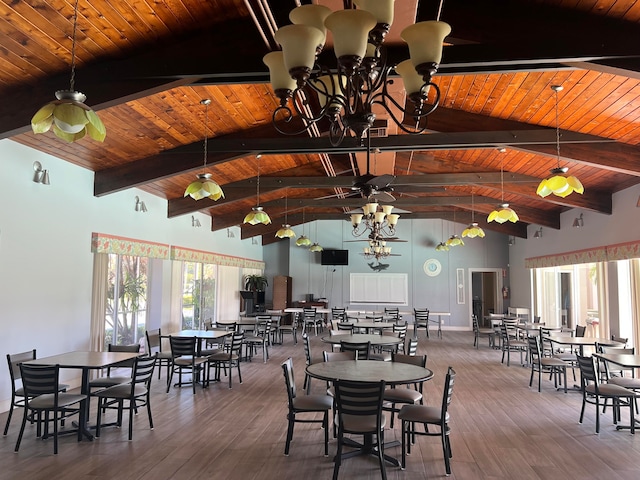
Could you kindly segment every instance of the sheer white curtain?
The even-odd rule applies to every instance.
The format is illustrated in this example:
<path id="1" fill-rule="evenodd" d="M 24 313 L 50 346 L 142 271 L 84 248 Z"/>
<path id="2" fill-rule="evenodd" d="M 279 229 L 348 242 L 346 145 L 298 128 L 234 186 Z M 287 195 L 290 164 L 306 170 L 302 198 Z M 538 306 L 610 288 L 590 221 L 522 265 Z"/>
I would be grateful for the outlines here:
<path id="1" fill-rule="evenodd" d="M 239 291 L 243 288 L 242 283 L 241 268 L 232 266 L 218 266 L 218 272 L 216 302 L 216 320 L 235 320 L 239 319 L 240 305 L 240 298 Z"/>
<path id="2" fill-rule="evenodd" d="M 102 253 L 95 253 L 93 263 L 92 303 L 91 308 L 90 347 L 90 351 L 102 351 L 104 348 L 105 326 L 105 319 L 107 304 L 108 270 L 109 259 L 108 254 Z"/>
<path id="3" fill-rule="evenodd" d="M 598 284 L 599 322 L 597 333 L 601 338 L 610 338 L 609 310 L 609 285 L 607 271 L 607 264 L 604 262 L 599 262 L 596 264 L 597 272 Z"/>
<path id="4" fill-rule="evenodd" d="M 166 326 L 162 325 L 162 335 L 182 330 L 182 310 L 183 288 L 183 261 L 173 261 L 171 267 L 171 279 L 170 314 L 169 325 Z"/>

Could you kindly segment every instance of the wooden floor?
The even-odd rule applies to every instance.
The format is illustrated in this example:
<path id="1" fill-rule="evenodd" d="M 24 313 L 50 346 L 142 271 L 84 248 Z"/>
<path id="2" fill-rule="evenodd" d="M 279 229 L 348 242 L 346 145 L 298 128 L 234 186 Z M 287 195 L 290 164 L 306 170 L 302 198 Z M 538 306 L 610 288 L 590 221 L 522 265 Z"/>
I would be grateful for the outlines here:
<path id="1" fill-rule="evenodd" d="M 73 436 L 61 437 L 59 456 L 52 455 L 52 440 L 36 440 L 34 427 L 28 427 L 19 454 L 13 451 L 19 427 L 20 410 L 7 436 L 0 440 L 0 480 L 26 478 L 31 480 L 162 479 L 330 479 L 333 467 L 331 455 L 335 450 L 335 441 L 331 441 L 329 458 L 323 456 L 323 431 L 315 424 L 297 424 L 289 457 L 283 455 L 286 427 L 286 394 L 280 363 L 289 356 L 293 356 L 298 386 L 302 386 L 304 367 L 302 342 L 295 347 L 289 337 L 283 346 L 272 347 L 270 360 L 264 365 L 257 355 L 253 362 L 242 364 L 243 382 L 229 390 L 226 383 L 216 384 L 193 395 L 190 388 L 173 389 L 166 395 L 162 382 L 154 381 L 152 402 L 156 429 L 150 431 L 145 412 L 135 417 L 134 440 L 128 443 L 126 429 L 107 428 L 96 441 L 78 443 Z M 479 350 L 472 348 L 472 333 L 444 331 L 444 339 L 421 339 L 419 353 L 428 353 L 427 366 L 435 371 L 435 378 L 424 386 L 429 403 L 439 404 L 444 375 L 449 364 L 458 372 L 451 408 L 452 479 L 510 478 L 527 479 L 640 479 L 640 433 L 632 437 L 628 431 L 615 431 L 609 410 L 602 418 L 601 434 L 595 436 L 594 409 L 588 407 L 584 423 L 579 425 L 580 394 L 556 392 L 548 379 L 543 380 L 543 393 L 528 387 L 529 370 L 513 363 L 510 368 L 500 363 L 500 353 L 483 344 Z M 407 470 L 387 466 L 388 479 L 438 478 L 446 476 L 439 438 L 421 437 L 407 462 Z M 380 478 L 375 457 L 356 457 L 344 461 L 339 478 L 358 479 Z M 312 337 L 313 356 L 319 356 L 324 346 L 317 337 Z M 397 427 L 384 433 L 386 439 L 399 438 Z M 322 392 L 323 383 L 315 380 L 314 392 Z M 400 448 L 385 451 L 400 456 Z M 4 426 L 6 414 L 1 414 L 0 420 Z"/>

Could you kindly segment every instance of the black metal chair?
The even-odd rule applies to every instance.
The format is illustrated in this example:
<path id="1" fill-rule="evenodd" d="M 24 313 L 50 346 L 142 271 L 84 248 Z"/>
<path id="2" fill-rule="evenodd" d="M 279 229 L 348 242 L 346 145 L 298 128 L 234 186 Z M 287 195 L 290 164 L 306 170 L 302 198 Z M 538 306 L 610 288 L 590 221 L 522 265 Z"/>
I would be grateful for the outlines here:
<path id="1" fill-rule="evenodd" d="M 529 353 L 529 360 L 531 368 L 531 373 L 529 385 L 531 388 L 533 381 L 535 371 L 538 373 L 538 392 L 541 392 L 541 378 L 543 373 L 549 373 L 553 376 L 555 389 L 558 387 L 558 379 L 561 374 L 564 376 L 564 392 L 567 393 L 567 368 L 571 366 L 566 362 L 560 359 L 552 357 L 543 357 L 539 336 L 529 336 L 527 338 Z"/>
<path id="2" fill-rule="evenodd" d="M 338 424 L 337 438 L 338 442 L 337 451 L 334 461 L 334 467 L 333 480 L 337 479 L 342 460 L 349 457 L 363 453 L 362 448 L 368 449 L 374 445 L 378 457 L 382 478 L 386 480 L 386 473 L 384 455 L 384 430 L 386 419 L 382 411 L 385 382 L 353 382 L 337 380 L 334 384 Z M 345 445 L 349 446 L 350 442 L 345 442 L 345 434 L 356 434 L 364 436 L 364 445 L 358 445 L 358 450 L 342 453 Z M 373 441 L 375 435 L 375 446 Z"/>
<path id="3" fill-rule="evenodd" d="M 429 309 L 414 309 L 414 337 L 417 338 L 418 336 L 418 329 L 422 328 L 426 330 L 426 335 L 429 339 Z"/>
<path id="4" fill-rule="evenodd" d="M 402 468 L 404 469 L 406 465 L 406 455 L 410 454 L 411 444 L 416 435 L 433 436 L 440 436 L 442 444 L 445 464 L 446 474 L 450 476 L 451 472 L 450 458 L 452 458 L 452 454 L 449 436 L 450 436 L 449 419 L 448 409 L 452 399 L 453 389 L 456 374 L 453 368 L 449 366 L 445 381 L 441 407 L 436 407 L 421 405 L 404 405 L 398 414 L 398 418 L 402 420 Z M 415 427 L 416 423 L 422 423 L 425 427 L 425 432 L 418 432 Z M 430 432 L 426 427 L 430 425 L 439 427 L 438 432 Z"/>
<path id="5" fill-rule="evenodd" d="M 130 382 L 132 378 L 133 367 L 135 363 L 135 359 L 131 359 L 119 363 L 109 367 L 106 370 L 106 376 L 102 376 L 92 380 L 89 383 L 90 391 L 97 388 L 99 389 L 106 388 L 121 384 Z M 108 344 L 108 352 L 120 352 L 139 353 L 140 349 L 140 344 L 128 345 L 118 345 Z M 113 368 L 127 368 L 131 370 L 127 376 L 119 375 L 111 375 Z"/>
<path id="6" fill-rule="evenodd" d="M 232 389 L 232 367 L 235 365 L 237 369 L 239 383 L 242 383 L 240 364 L 241 351 L 244 339 L 244 332 L 235 332 L 232 335 L 228 350 L 219 352 L 212 355 L 207 358 L 208 364 L 207 370 L 209 371 L 212 366 L 215 367 L 215 380 L 220 382 L 220 371 L 221 367 L 225 367 L 225 373 L 228 366 L 229 384 L 229 389 Z"/>
<path id="7" fill-rule="evenodd" d="M 133 432 L 133 421 L 134 413 L 138 411 L 138 408 L 146 406 L 150 429 L 154 429 L 151 410 L 150 397 L 151 382 L 155 365 L 156 363 L 157 353 L 150 357 L 135 357 L 132 369 L 132 376 L 129 383 L 116 385 L 97 392 L 93 395 L 99 398 L 98 405 L 96 428 L 96 437 L 100 437 L 102 422 L 102 416 L 106 409 L 117 408 L 117 425 L 122 426 L 123 413 L 125 408 L 125 402 L 128 402 L 127 408 L 129 412 L 128 440 L 132 440 Z"/>
<path id="8" fill-rule="evenodd" d="M 44 366 L 21 363 L 19 365 L 25 396 L 23 420 L 14 450 L 18 453 L 27 420 L 32 419 L 37 423 L 37 437 L 48 437 L 49 422 L 53 424 L 54 454 L 58 454 L 58 425 L 61 420 L 75 414 L 84 414 L 83 403 L 87 399 L 87 395 L 60 392 L 59 375 L 59 365 Z M 77 438 L 79 442 L 82 437 L 82 430 L 78 428 Z M 44 424 L 44 432 L 41 430 Z M 53 414 L 52 419 L 49 414 Z"/>
<path id="9" fill-rule="evenodd" d="M 36 359 L 36 349 L 16 354 L 6 354 L 8 364 L 11 383 L 11 399 L 7 418 L 3 435 L 7 436 L 14 408 L 24 408 L 25 402 L 25 394 L 24 387 L 18 385 L 18 381 L 21 380 L 21 373 L 19 365 L 20 363 Z M 69 386 L 65 384 L 61 384 L 57 386 L 60 392 L 65 392 Z"/>
<path id="10" fill-rule="evenodd" d="M 599 378 L 598 371 L 595 364 L 594 357 L 585 357 L 578 355 L 577 359 L 580 370 L 582 395 L 583 399 L 580 416 L 579 423 L 583 422 L 585 408 L 587 403 L 595 405 L 596 409 L 596 433 L 599 433 L 600 427 L 600 407 L 605 407 L 609 398 L 613 403 L 613 419 L 615 425 L 620 418 L 620 406 L 628 406 L 630 414 L 630 430 L 633 435 L 635 432 L 635 417 L 634 419 L 636 392 L 618 385 L 607 383 L 601 383 Z"/>
<path id="11" fill-rule="evenodd" d="M 296 422 L 301 423 L 321 423 L 324 433 L 324 455 L 328 457 L 328 449 L 329 413 L 333 404 L 333 398 L 328 395 L 310 395 L 298 396 L 294 376 L 293 361 L 290 356 L 282 365 L 287 390 L 288 402 L 288 412 L 287 416 L 288 424 L 287 435 L 284 454 L 289 455 L 290 444 L 293 437 L 294 426 Z M 309 414 L 322 413 L 323 415 L 321 420 L 314 418 L 297 418 L 298 414 Z"/>
<path id="12" fill-rule="evenodd" d="M 145 353 L 148 355 L 152 355 L 153 353 L 157 353 L 157 361 L 158 379 L 160 379 L 162 367 L 166 366 L 167 381 L 169 384 L 169 376 L 171 368 L 173 356 L 172 356 L 171 352 L 163 351 L 162 348 L 162 341 L 163 337 L 160 329 L 146 330 L 147 350 Z"/>
<path id="13" fill-rule="evenodd" d="M 390 428 L 394 428 L 394 416 L 401 410 L 396 406 L 399 404 L 404 405 L 423 404 L 423 382 L 418 382 L 412 386 L 408 384 L 405 388 L 397 388 L 394 386 L 385 390 L 384 397 L 385 405 L 382 409 L 391 412 Z M 402 354 L 392 353 L 391 357 L 391 361 L 419 366 L 425 368 L 427 361 L 427 355 L 417 356 L 413 356 Z"/>
<path id="14" fill-rule="evenodd" d="M 367 360 L 369 359 L 371 344 L 370 342 L 341 342 L 341 352 L 349 352 L 353 351 L 356 352 L 356 360 Z"/>
<path id="15" fill-rule="evenodd" d="M 201 357 L 197 355 L 198 337 L 187 337 L 169 336 L 172 355 L 172 362 L 170 371 L 167 382 L 167 393 L 169 392 L 174 373 L 177 367 L 179 380 L 176 386 L 183 386 L 182 377 L 185 373 L 191 373 L 191 383 L 194 395 L 196 392 L 196 384 L 200 379 L 201 374 L 203 387 L 207 386 L 208 380 L 208 369 L 203 368 L 210 357 Z"/>

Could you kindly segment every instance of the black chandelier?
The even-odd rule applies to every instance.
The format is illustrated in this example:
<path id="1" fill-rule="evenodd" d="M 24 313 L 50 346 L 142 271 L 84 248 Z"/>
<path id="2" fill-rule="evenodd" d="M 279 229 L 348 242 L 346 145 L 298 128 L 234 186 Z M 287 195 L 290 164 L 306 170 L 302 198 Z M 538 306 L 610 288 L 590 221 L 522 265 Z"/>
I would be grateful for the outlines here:
<path id="1" fill-rule="evenodd" d="M 400 36 L 408 44 L 410 59 L 395 65 L 388 65 L 383 43 L 393 21 L 394 0 L 351 0 L 356 7 L 334 12 L 325 6 L 306 4 L 293 9 L 288 16 L 293 24 L 282 27 L 275 33 L 275 39 L 282 46 L 282 51 L 272 51 L 264 57 L 264 62 L 269 68 L 272 87 L 281 104 L 273 112 L 272 121 L 279 133 L 295 135 L 310 129 L 319 121 L 326 118 L 330 121 L 329 134 L 331 145 L 338 146 L 346 136 L 355 136 L 360 142 L 375 121 L 374 105 L 380 105 L 400 129 L 411 134 L 419 134 L 425 131 L 427 117 L 439 106 L 440 90 L 432 81 L 441 60 L 443 39 L 452 31 L 449 25 L 438 20 L 419 22 L 404 29 Z M 397 102 L 388 91 L 388 86 L 394 82 L 389 76 L 392 70 L 402 77 L 409 102 L 407 107 Z M 324 46 L 327 30 L 332 32 L 337 65 L 332 68 L 318 63 L 318 57 Z M 318 95 L 319 111 L 313 112 L 307 99 L 311 90 Z M 394 108 L 413 119 L 413 126 L 408 126 L 392 112 Z M 299 116 L 304 124 L 298 129 L 289 125 L 294 116 Z M 432 104 L 427 102 L 430 89 L 434 91 Z M 283 119 L 286 128 L 279 126 Z"/>

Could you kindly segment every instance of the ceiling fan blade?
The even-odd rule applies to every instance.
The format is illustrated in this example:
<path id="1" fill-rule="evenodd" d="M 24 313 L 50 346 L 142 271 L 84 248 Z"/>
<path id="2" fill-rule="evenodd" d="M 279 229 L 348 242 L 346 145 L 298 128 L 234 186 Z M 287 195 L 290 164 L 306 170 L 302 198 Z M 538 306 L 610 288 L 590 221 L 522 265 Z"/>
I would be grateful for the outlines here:
<path id="1" fill-rule="evenodd" d="M 368 179 L 365 183 L 373 186 L 378 188 L 382 188 L 387 186 L 395 180 L 395 176 L 391 175 L 385 174 Z"/>

